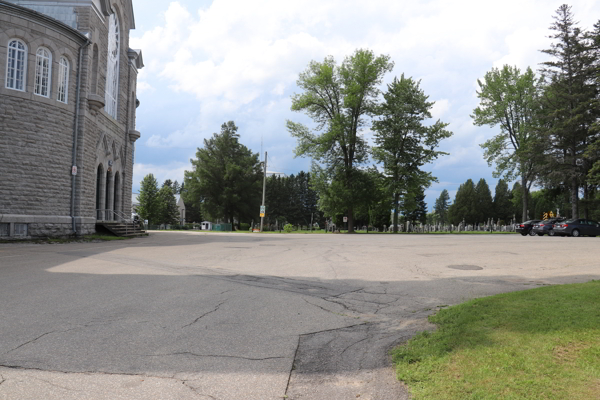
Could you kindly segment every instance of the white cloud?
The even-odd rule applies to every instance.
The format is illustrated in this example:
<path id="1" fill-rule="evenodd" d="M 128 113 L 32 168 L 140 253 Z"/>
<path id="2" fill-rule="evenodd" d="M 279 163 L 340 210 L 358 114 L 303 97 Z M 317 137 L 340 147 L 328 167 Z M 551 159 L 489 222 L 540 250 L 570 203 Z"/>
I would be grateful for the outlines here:
<path id="1" fill-rule="evenodd" d="M 177 180 L 179 183 L 183 183 L 184 171 L 192 169 L 189 163 L 174 162 L 166 165 L 135 163 L 133 171 L 133 192 L 139 192 L 140 183 L 145 176 L 149 174 L 153 174 L 157 181 L 160 188 L 165 180 L 170 179 L 173 181 Z"/>
<path id="2" fill-rule="evenodd" d="M 443 99 L 435 101 L 435 103 L 432 107 L 431 112 L 432 118 L 435 120 L 440 119 L 444 118 L 443 117 L 447 112 L 450 108 L 450 101 L 447 99 Z"/>
<path id="3" fill-rule="evenodd" d="M 261 137 L 278 170 L 291 173 L 291 169 L 309 164 L 307 160 L 293 160 L 294 139 L 287 134 L 284 125 L 286 119 L 307 122 L 305 114 L 290 113 L 290 94 L 299 91 L 294 82 L 311 60 L 320 60 L 332 54 L 338 62 L 358 48 L 370 48 L 378 54 L 389 54 L 395 63 L 394 71 L 385 78 L 386 83 L 402 73 L 420 80 L 425 93 L 436 102 L 432 111 L 433 117 L 449 123 L 454 136 L 443 142 L 442 149 L 452 155 L 440 158 L 432 167 L 443 182 L 463 181 L 467 173 L 477 176 L 491 176 L 491 170 L 484 161 L 479 145 L 495 134 L 493 129 L 475 127 L 469 115 L 478 104 L 476 80 L 492 68 L 508 64 L 536 69 L 545 56 L 539 50 L 548 47 L 552 16 L 563 1 L 531 0 L 507 0 L 503 2 L 487 2 L 479 0 L 461 0 L 453 1 L 325 0 L 285 1 L 277 0 L 215 0 L 203 8 L 194 0 L 165 3 L 161 24 L 142 32 L 132 31 L 131 47 L 142 49 L 146 66 L 139 74 L 138 92 L 161 106 L 167 100 L 182 106 L 169 108 L 169 115 L 161 115 L 158 106 L 142 121 L 146 146 L 156 148 L 189 148 L 193 151 L 225 121 L 234 120 L 240 126 L 241 142 L 256 151 L 260 148 Z M 581 27 L 591 28 L 600 14 L 600 3 L 593 0 L 572 0 L 573 11 Z M 164 168 L 165 174 L 176 170 L 165 150 L 163 167 L 158 160 L 135 167 Z M 142 105 L 150 106 L 143 97 Z"/>

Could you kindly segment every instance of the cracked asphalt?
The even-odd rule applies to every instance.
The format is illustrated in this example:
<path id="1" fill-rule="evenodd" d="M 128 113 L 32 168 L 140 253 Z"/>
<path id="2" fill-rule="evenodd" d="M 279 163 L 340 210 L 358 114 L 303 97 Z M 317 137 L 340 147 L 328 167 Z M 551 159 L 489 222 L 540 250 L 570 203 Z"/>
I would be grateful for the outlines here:
<path id="1" fill-rule="evenodd" d="M 387 352 L 423 329 L 433 329 L 426 317 L 447 305 L 457 304 L 471 298 L 552 284 L 582 282 L 600 278 L 598 238 L 522 237 L 518 235 L 363 235 L 238 234 L 189 232 L 156 232 L 145 238 L 115 242 L 59 244 L 0 244 L 0 399 L 72 400 L 169 399 L 321 400 L 325 399 L 400 400 L 410 398 L 404 386 L 396 380 Z"/>

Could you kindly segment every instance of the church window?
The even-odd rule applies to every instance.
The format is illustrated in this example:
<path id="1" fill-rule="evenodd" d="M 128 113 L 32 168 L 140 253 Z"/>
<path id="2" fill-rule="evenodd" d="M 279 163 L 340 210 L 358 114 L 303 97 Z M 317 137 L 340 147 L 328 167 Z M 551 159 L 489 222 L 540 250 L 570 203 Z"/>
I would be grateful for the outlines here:
<path id="1" fill-rule="evenodd" d="M 105 92 L 105 111 L 114 118 L 117 119 L 117 101 L 119 92 L 118 88 L 119 82 L 119 67 L 120 45 L 120 33 L 118 20 L 114 11 L 109 18 L 108 54 L 107 61 L 106 87 Z"/>
<path id="2" fill-rule="evenodd" d="M 47 49 L 43 48 L 38 48 L 36 55 L 35 84 L 34 93 L 41 96 L 49 97 L 50 89 L 51 63 L 51 54 Z"/>
<path id="3" fill-rule="evenodd" d="M 14 226 L 14 236 L 28 236 L 28 225 L 24 223 L 15 223 Z"/>
<path id="4" fill-rule="evenodd" d="M 12 89 L 21 91 L 25 91 L 26 53 L 26 45 L 19 40 L 15 39 L 9 41 L 8 50 L 6 80 L 6 87 Z"/>
<path id="5" fill-rule="evenodd" d="M 69 63 L 65 57 L 61 57 L 59 64 L 58 91 L 57 100 L 63 103 L 67 103 L 68 95 L 69 68 Z"/>

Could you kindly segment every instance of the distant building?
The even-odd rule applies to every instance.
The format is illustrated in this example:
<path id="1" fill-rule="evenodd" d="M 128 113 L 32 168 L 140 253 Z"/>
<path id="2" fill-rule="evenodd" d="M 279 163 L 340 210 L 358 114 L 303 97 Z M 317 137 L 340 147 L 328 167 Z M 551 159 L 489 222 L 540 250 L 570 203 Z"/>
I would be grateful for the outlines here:
<path id="1" fill-rule="evenodd" d="M 0 155 L 0 237 L 39 237 L 94 233 L 97 221 L 114 220 L 130 213 L 135 142 L 141 135 L 135 128 L 137 101 L 137 72 L 143 65 L 141 50 L 129 49 L 129 31 L 135 28 L 132 0 L 0 0 Z"/>

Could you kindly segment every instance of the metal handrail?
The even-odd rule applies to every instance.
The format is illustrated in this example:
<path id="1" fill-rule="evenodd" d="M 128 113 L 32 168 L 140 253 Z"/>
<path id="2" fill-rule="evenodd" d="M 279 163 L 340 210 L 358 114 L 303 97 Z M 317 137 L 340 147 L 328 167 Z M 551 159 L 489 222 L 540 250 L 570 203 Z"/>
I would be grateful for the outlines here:
<path id="1" fill-rule="evenodd" d="M 126 213 L 119 211 L 108 209 L 97 209 L 97 218 L 101 220 L 106 221 L 125 222 L 126 234 L 128 236 L 128 224 L 136 222 L 130 217 L 128 218 Z M 98 216 L 104 216 L 104 218 L 98 218 Z"/>

